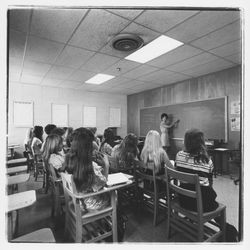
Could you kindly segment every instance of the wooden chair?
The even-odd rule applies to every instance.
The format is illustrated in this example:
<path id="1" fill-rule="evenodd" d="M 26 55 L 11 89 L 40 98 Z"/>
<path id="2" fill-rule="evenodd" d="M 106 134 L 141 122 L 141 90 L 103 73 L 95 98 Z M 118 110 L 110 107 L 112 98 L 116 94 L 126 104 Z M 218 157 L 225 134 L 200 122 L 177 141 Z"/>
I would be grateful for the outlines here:
<path id="1" fill-rule="evenodd" d="M 48 170 L 47 170 L 42 158 L 41 154 L 35 154 L 34 157 L 34 173 L 35 181 L 37 181 L 38 177 L 41 176 L 42 176 L 43 180 L 43 184 L 42 188 L 45 188 L 45 194 L 48 190 L 48 188 L 46 188 L 46 180 L 48 180 L 47 174 L 48 176 Z"/>
<path id="2" fill-rule="evenodd" d="M 160 210 L 160 209 L 163 210 L 164 218 L 165 216 L 167 211 L 166 192 L 166 187 L 164 179 L 165 177 L 164 175 L 160 176 L 155 175 L 155 171 L 154 167 L 152 170 L 154 175 L 147 174 L 145 173 L 146 167 L 142 161 L 135 161 L 137 165 L 135 172 L 135 177 L 137 193 L 138 208 L 145 208 L 149 209 L 149 211 L 153 212 L 154 217 L 153 218 L 153 224 L 155 227 L 158 223 L 158 221 Z"/>
<path id="3" fill-rule="evenodd" d="M 167 236 L 169 239 L 170 235 L 170 231 L 172 228 L 184 234 L 189 240 L 197 242 L 208 241 L 215 241 L 221 238 L 222 241 L 225 241 L 226 210 L 225 206 L 219 203 L 219 207 L 215 210 L 211 212 L 203 212 L 202 200 L 200 184 L 199 180 L 199 176 L 195 174 L 184 173 L 173 169 L 167 168 L 166 172 L 167 180 L 168 213 Z M 184 208 L 180 206 L 178 199 L 178 195 L 183 195 L 189 197 L 195 198 L 197 202 L 197 212 L 191 211 Z M 180 187 L 179 183 L 189 183 L 195 185 L 195 190 L 193 191 Z M 220 220 L 220 225 L 213 220 L 217 217 L 216 221 Z"/>
<path id="4" fill-rule="evenodd" d="M 117 242 L 117 220 L 116 201 L 117 197 L 115 189 L 111 191 L 107 189 L 103 189 L 98 192 L 92 193 L 81 194 L 77 193 L 72 177 L 73 176 L 66 173 L 61 173 L 63 184 L 66 206 L 65 230 L 65 234 L 74 240 L 74 242 L 86 242 L 88 243 L 101 241 L 106 238 L 112 236 L 113 238 L 113 242 Z M 111 201 L 111 205 L 106 208 L 93 212 L 84 211 L 81 204 L 86 198 L 97 195 L 102 194 L 110 191 Z"/>
<path id="5" fill-rule="evenodd" d="M 31 151 L 30 151 L 26 149 L 23 153 L 24 157 L 27 159 L 27 163 L 28 169 L 27 167 L 27 172 L 32 172 L 30 171 L 34 170 L 34 159 Z"/>
<path id="6" fill-rule="evenodd" d="M 53 217 L 62 215 L 63 211 L 63 205 L 65 204 L 65 200 L 63 190 L 62 179 L 58 177 L 53 166 L 50 164 L 48 164 L 49 178 L 52 194 L 52 209 L 51 214 Z"/>

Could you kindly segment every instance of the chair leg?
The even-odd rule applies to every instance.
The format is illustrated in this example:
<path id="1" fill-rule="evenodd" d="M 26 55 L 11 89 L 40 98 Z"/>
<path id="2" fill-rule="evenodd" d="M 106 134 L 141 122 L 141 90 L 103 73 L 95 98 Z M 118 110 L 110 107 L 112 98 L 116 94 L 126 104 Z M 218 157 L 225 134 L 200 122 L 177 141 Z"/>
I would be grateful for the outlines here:
<path id="1" fill-rule="evenodd" d="M 221 225 L 222 237 L 222 242 L 225 242 L 226 240 L 226 210 L 225 208 L 221 215 L 221 223 L 220 227 Z"/>
<path id="2" fill-rule="evenodd" d="M 154 216 L 153 225 L 156 226 L 157 222 L 158 210 L 159 200 L 158 202 L 158 197 L 155 197 L 154 200 Z"/>

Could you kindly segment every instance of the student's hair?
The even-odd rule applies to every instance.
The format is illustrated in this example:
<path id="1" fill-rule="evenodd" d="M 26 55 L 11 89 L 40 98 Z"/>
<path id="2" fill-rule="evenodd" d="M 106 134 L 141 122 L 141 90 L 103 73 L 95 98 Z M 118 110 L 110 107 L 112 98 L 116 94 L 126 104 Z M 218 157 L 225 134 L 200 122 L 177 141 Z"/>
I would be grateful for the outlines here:
<path id="1" fill-rule="evenodd" d="M 48 163 L 49 159 L 51 154 L 57 154 L 61 151 L 63 142 L 62 139 L 62 137 L 56 134 L 51 134 L 46 137 L 45 143 L 43 149 L 42 156 L 44 160 L 44 161 Z"/>
<path id="2" fill-rule="evenodd" d="M 29 144 L 31 143 L 33 136 L 33 128 L 28 128 L 28 130 L 26 132 L 25 141 L 24 139 L 24 144 L 28 145 Z"/>
<path id="3" fill-rule="evenodd" d="M 165 116 L 167 120 L 168 119 L 168 115 L 166 113 L 162 113 L 161 116 L 161 121 Z"/>
<path id="4" fill-rule="evenodd" d="M 55 128 L 51 131 L 51 134 L 56 134 L 60 136 L 63 136 L 65 134 L 65 130 L 62 128 L 57 127 Z"/>
<path id="5" fill-rule="evenodd" d="M 43 127 L 41 126 L 34 126 L 33 133 L 33 137 L 35 137 L 39 139 L 43 142 L 43 136 L 42 138 L 43 134 Z"/>
<path id="6" fill-rule="evenodd" d="M 72 139 L 73 129 L 72 127 L 68 127 L 65 133 L 66 143 L 67 146 L 70 147 Z"/>
<path id="7" fill-rule="evenodd" d="M 115 137 L 113 132 L 112 129 L 108 128 L 106 130 L 105 128 L 104 135 L 104 139 L 102 143 L 101 144 L 100 148 L 102 148 L 102 146 L 106 143 L 107 143 L 112 147 L 114 147 L 115 143 L 114 142 Z"/>
<path id="8" fill-rule="evenodd" d="M 148 162 L 149 156 L 153 159 L 156 169 L 156 172 L 160 172 L 159 171 L 161 167 L 161 158 L 162 146 L 159 133 L 158 132 L 154 130 L 150 130 L 147 134 L 145 141 L 144 146 L 141 153 L 141 158 L 145 164 Z"/>
<path id="9" fill-rule="evenodd" d="M 66 156 L 66 170 L 73 175 L 73 179 L 77 188 L 78 192 L 85 190 L 92 185 L 94 178 L 94 172 L 92 164 L 92 143 L 93 139 L 92 134 L 88 129 L 84 128 L 80 128 L 74 134 L 70 149 Z"/>
<path id="10" fill-rule="evenodd" d="M 132 133 L 129 133 L 123 140 L 119 146 L 118 145 L 119 154 L 119 158 L 125 162 L 130 160 L 136 158 L 136 157 L 138 153 L 137 149 L 138 139 L 136 135 Z"/>
<path id="11" fill-rule="evenodd" d="M 89 129 L 95 136 L 95 134 L 97 130 L 97 128 L 95 127 L 90 127 Z"/>
<path id="12" fill-rule="evenodd" d="M 56 125 L 52 124 L 47 124 L 44 129 L 45 133 L 48 135 L 50 135 L 52 130 L 56 128 Z"/>
<path id="13" fill-rule="evenodd" d="M 194 128 L 189 130 L 185 133 L 184 141 L 185 149 L 186 152 L 190 153 L 191 156 L 195 156 L 194 157 L 195 162 L 199 163 L 200 162 L 207 163 L 209 162 L 209 158 L 205 144 L 204 133 L 199 130 Z"/>

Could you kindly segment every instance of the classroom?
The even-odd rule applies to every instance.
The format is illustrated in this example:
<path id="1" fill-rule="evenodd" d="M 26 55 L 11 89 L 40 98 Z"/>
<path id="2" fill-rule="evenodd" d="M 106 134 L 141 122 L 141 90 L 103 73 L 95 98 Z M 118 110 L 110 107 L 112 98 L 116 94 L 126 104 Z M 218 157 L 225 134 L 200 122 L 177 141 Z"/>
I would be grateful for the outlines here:
<path id="1" fill-rule="evenodd" d="M 242 161 L 243 147 L 242 119 L 243 67 L 243 14 L 241 8 L 155 7 L 107 7 L 13 6 L 7 8 L 7 112 L 6 195 L 8 204 L 5 213 L 6 241 L 12 244 L 19 242 L 34 243 L 150 243 L 194 243 L 207 241 L 221 244 L 242 242 L 244 238 L 243 224 L 243 165 Z"/>

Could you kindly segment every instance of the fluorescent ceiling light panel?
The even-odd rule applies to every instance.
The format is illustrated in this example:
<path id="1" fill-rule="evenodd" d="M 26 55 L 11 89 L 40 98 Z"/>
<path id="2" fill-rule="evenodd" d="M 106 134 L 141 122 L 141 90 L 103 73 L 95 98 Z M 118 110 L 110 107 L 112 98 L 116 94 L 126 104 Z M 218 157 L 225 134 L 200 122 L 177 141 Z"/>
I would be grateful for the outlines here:
<path id="1" fill-rule="evenodd" d="M 115 76 L 104 74 L 98 74 L 88 80 L 86 81 L 85 82 L 85 83 L 94 84 L 101 84 L 115 77 Z"/>
<path id="2" fill-rule="evenodd" d="M 157 38 L 145 46 L 136 51 L 125 58 L 125 59 L 130 60 L 141 63 L 144 63 L 149 61 L 153 59 L 182 45 L 183 45 L 183 43 L 174 39 L 171 38 L 164 35 L 162 35 Z"/>

